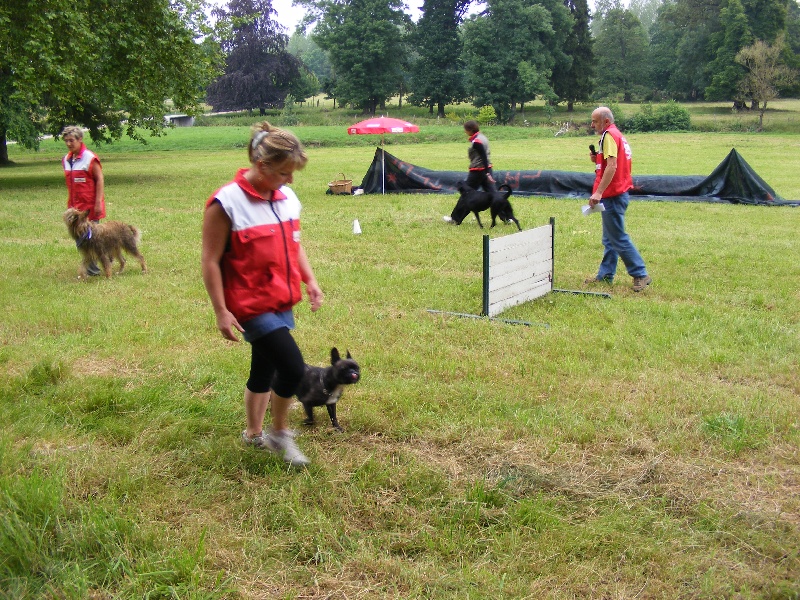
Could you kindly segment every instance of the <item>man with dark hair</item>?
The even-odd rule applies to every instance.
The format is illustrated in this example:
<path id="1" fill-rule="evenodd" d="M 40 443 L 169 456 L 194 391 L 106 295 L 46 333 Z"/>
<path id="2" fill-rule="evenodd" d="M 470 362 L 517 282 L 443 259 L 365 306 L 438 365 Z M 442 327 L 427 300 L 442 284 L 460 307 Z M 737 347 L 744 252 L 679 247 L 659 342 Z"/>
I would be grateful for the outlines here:
<path id="1" fill-rule="evenodd" d="M 469 187 L 477 190 L 483 188 L 484 191 L 494 193 L 497 191 L 495 183 L 492 177 L 492 169 L 491 158 L 488 139 L 484 134 L 480 132 L 478 122 L 474 120 L 469 120 L 464 123 L 464 130 L 470 141 L 470 146 L 468 150 L 469 164 L 469 173 L 466 182 Z"/>

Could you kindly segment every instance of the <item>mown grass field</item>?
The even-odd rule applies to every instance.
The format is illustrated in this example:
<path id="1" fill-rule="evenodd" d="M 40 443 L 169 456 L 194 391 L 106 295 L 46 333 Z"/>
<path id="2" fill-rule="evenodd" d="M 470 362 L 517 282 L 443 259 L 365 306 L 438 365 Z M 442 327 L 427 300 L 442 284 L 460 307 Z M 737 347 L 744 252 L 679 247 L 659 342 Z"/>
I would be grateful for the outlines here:
<path id="1" fill-rule="evenodd" d="M 0 170 L 0 301 L 0 432 L 0 598 L 481 598 L 800 598 L 800 335 L 800 213 L 797 209 L 639 201 L 628 210 L 628 227 L 655 281 L 646 292 L 634 295 L 624 274 L 610 290 L 612 299 L 555 293 L 502 314 L 533 327 L 429 314 L 427 309 L 477 314 L 481 307 L 481 231 L 470 216 L 460 228 L 444 224 L 455 195 L 326 196 L 327 182 L 343 172 L 358 183 L 372 160 L 377 139 L 351 139 L 339 129 L 321 125 L 295 129 L 309 145 L 310 163 L 293 184 L 303 203 L 303 240 L 327 300 L 318 313 L 298 305 L 296 336 L 309 363 L 324 364 L 332 345 L 351 351 L 362 367 L 362 382 L 346 392 L 338 408 L 345 434 L 333 433 L 320 413 L 316 429 L 302 430 L 300 409 L 290 415 L 313 465 L 300 472 L 288 470 L 275 458 L 239 446 L 249 347 L 220 338 L 199 275 L 200 227 L 204 200 L 245 163 L 246 126 L 178 129 L 144 147 L 128 142 L 98 149 L 105 168 L 109 217 L 139 225 L 150 273 L 142 276 L 135 264 L 111 280 L 76 281 L 78 255 L 60 219 L 65 205 L 60 141 L 45 141 L 39 154 L 11 148 L 14 166 Z M 784 199 L 800 199 L 800 135 L 690 134 L 632 135 L 636 173 L 693 175 L 710 173 L 733 146 Z M 581 199 L 517 198 L 513 206 L 525 229 L 556 219 L 555 288 L 580 289 L 601 258 L 600 221 L 580 214 Z M 586 147 L 594 138 L 499 128 L 488 129 L 496 168 L 590 170 Z M 416 138 L 387 139 L 387 150 L 408 161 L 432 169 L 463 170 L 467 151 L 455 125 L 442 134 L 431 127 Z M 494 237 L 513 233 L 505 225 L 488 232 Z M 352 235 L 356 217 L 364 233 Z"/>

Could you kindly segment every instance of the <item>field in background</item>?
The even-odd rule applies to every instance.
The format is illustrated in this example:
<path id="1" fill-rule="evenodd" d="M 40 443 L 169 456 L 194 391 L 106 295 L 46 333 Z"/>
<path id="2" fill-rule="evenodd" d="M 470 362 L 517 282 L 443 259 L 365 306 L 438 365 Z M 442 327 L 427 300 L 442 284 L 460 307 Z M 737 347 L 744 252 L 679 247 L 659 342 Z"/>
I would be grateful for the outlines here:
<path id="1" fill-rule="evenodd" d="M 758 111 L 733 111 L 731 103 L 721 102 L 680 103 L 690 113 L 693 132 L 755 132 L 758 128 Z M 542 128 L 552 132 L 558 130 L 566 121 L 578 127 L 588 127 L 592 110 L 596 107 L 597 103 L 577 103 L 571 113 L 567 111 L 566 106 L 548 107 L 541 101 L 534 101 L 520 109 L 513 124 L 509 129 L 531 129 Z M 378 113 L 388 116 L 409 119 L 421 126 L 451 123 L 458 124 L 469 118 L 477 118 L 478 111 L 472 104 L 464 103 L 449 105 L 445 108 L 446 117 L 441 119 L 424 107 L 413 106 L 406 103 L 400 104 L 395 97 Z M 310 101 L 296 106 L 295 113 L 297 124 L 347 126 L 365 117 L 354 110 L 335 106 L 333 100 L 320 96 Z M 764 129 L 766 133 L 779 133 L 794 134 L 800 132 L 800 99 L 779 99 L 769 103 L 764 119 Z M 250 121 L 259 114 L 255 112 L 250 115 L 232 114 L 211 115 L 200 120 L 203 124 L 237 124 Z M 623 118 L 632 116 L 640 111 L 643 104 L 614 104 L 617 115 Z M 276 110 L 266 112 L 271 119 L 280 119 L 283 111 Z"/>
<path id="2" fill-rule="evenodd" d="M 332 345 L 350 350 L 362 366 L 363 380 L 344 395 L 339 411 L 345 434 L 335 434 L 324 421 L 298 441 L 314 462 L 306 472 L 287 471 L 275 458 L 239 447 L 248 347 L 224 342 L 216 331 L 198 270 L 203 200 L 245 163 L 246 126 L 176 130 L 144 147 L 129 142 L 99 149 L 107 179 L 109 216 L 141 226 L 150 273 L 142 277 L 135 265 L 113 280 L 75 281 L 78 255 L 60 220 L 65 201 L 60 142 L 46 141 L 38 154 L 11 149 L 13 167 L 1 170 L 0 241 L 0 366 L 5 374 L 0 386 L 0 597 L 91 598 L 798 598 L 800 565 L 800 413 L 798 209 L 637 201 L 628 211 L 628 226 L 655 280 L 650 290 L 634 295 L 624 273 L 610 289 L 612 299 L 554 293 L 503 314 L 533 327 L 431 315 L 426 309 L 479 313 L 481 234 L 508 235 L 512 227 L 481 231 L 471 216 L 458 228 L 443 223 L 456 198 L 448 195 L 328 196 L 324 190 L 339 171 L 359 181 L 371 161 L 378 138 L 353 140 L 338 126 L 295 129 L 309 144 L 310 163 L 293 184 L 303 203 L 303 241 L 327 298 L 318 314 L 298 306 L 296 334 L 308 362 L 323 365 Z M 706 174 L 734 147 L 785 198 L 800 199 L 798 135 L 632 135 L 637 173 Z M 517 198 L 513 207 L 525 229 L 556 219 L 555 287 L 578 290 L 600 260 L 600 220 L 580 215 L 580 199 Z M 517 136 L 505 128 L 490 130 L 496 167 L 590 170 L 586 147 L 592 137 Z M 452 124 L 453 141 L 395 136 L 388 151 L 426 168 L 462 170 L 466 161 L 463 134 Z M 364 233 L 351 234 L 356 217 Z M 301 410 L 290 419 L 300 429 Z"/>

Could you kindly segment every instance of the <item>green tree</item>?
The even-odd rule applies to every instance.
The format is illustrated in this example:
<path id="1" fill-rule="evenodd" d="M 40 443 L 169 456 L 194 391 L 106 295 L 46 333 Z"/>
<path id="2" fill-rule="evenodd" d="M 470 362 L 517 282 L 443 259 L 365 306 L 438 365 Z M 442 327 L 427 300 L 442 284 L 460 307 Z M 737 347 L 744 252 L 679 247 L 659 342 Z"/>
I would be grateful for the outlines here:
<path id="1" fill-rule="evenodd" d="M 287 48 L 288 52 L 300 60 L 316 77 L 320 82 L 332 76 L 332 66 L 326 52 L 320 48 L 312 38 L 303 31 L 295 31 L 290 38 Z"/>
<path id="2" fill-rule="evenodd" d="M 7 139 L 11 138 L 28 148 L 37 148 L 41 133 L 58 134 L 66 123 L 87 126 L 93 140 L 108 141 L 121 138 L 123 132 L 135 139 L 143 139 L 143 130 L 158 135 L 165 128 L 166 100 L 171 99 L 171 110 L 196 114 L 200 112 L 204 88 L 217 72 L 218 50 L 202 4 L 189 0 L 94 0 L 90 3 L 67 4 L 53 0 L 1 0 L 0 5 L 0 165 L 8 162 Z"/>
<path id="3" fill-rule="evenodd" d="M 589 27 L 590 17 L 587 0 L 564 0 L 564 4 L 569 10 L 573 19 L 573 24 L 564 44 L 564 50 L 570 59 L 568 64 L 560 63 L 555 66 L 552 74 L 553 88 L 560 101 L 567 101 L 567 112 L 572 112 L 576 101 L 587 101 L 592 90 L 592 82 L 594 58 L 591 35 Z"/>
<path id="4" fill-rule="evenodd" d="M 282 106 L 286 96 L 290 91 L 305 92 L 300 82 L 302 78 L 299 60 L 287 52 L 288 36 L 283 33 L 284 28 L 272 18 L 276 13 L 272 7 L 271 0 L 230 0 L 227 9 L 216 9 L 215 14 L 221 18 L 228 19 L 232 22 L 232 34 L 223 41 L 222 47 L 226 57 L 224 73 L 207 88 L 207 101 L 216 110 L 246 110 L 259 109 L 262 116 L 268 108 Z"/>
<path id="5" fill-rule="evenodd" d="M 644 95 L 649 90 L 648 49 L 648 37 L 636 15 L 627 9 L 613 9 L 608 12 L 603 21 L 595 49 L 597 82 L 595 86 L 595 93 L 600 97 L 612 97 L 620 93 L 624 102 L 632 102 L 634 95 Z"/>
<path id="6" fill-rule="evenodd" d="M 562 46 L 573 26 L 573 19 L 561 0 L 489 0 L 485 13 L 471 16 L 463 25 L 463 51 L 466 68 L 467 92 L 478 106 L 492 105 L 502 123 L 513 119 L 517 106 L 540 95 L 555 99 L 550 81 L 553 69 L 559 64 L 568 64 L 570 59 L 565 53 Z"/>
<path id="7" fill-rule="evenodd" d="M 789 8 L 787 16 L 786 42 L 783 54 L 785 63 L 791 68 L 796 71 L 800 71 L 800 4 L 796 1 L 789 2 Z M 800 96 L 800 79 L 797 79 L 795 84 L 785 91 L 785 95 L 792 97 L 796 97 Z"/>
<path id="8" fill-rule="evenodd" d="M 787 19 L 790 1 L 796 4 L 796 0 L 741 0 L 754 39 L 761 40 L 770 44 L 786 31 Z"/>
<path id="9" fill-rule="evenodd" d="M 670 97 L 688 100 L 697 100 L 702 98 L 706 87 L 710 84 L 710 74 L 706 68 L 707 64 L 714 59 L 715 53 L 710 42 L 711 36 L 720 29 L 719 18 L 720 0 L 673 0 L 662 5 L 651 31 L 650 55 L 653 62 L 653 81 L 659 89 L 664 90 Z"/>
<path id="10" fill-rule="evenodd" d="M 732 100 L 737 107 L 741 108 L 742 100 L 739 91 L 739 84 L 745 73 L 745 69 L 734 60 L 740 50 L 751 43 L 753 39 L 743 7 L 740 0 L 725 0 L 720 15 L 721 30 L 711 36 L 711 43 L 716 49 L 716 57 L 706 66 L 711 76 L 711 82 L 705 91 L 705 98 L 709 100 Z"/>
<path id="11" fill-rule="evenodd" d="M 655 21 L 660 7 L 664 4 L 665 0 L 630 0 L 629 9 L 637 16 L 645 30 L 649 33 L 650 29 Z"/>
<path id="12" fill-rule="evenodd" d="M 463 66 L 461 59 L 461 41 L 459 33 L 459 25 L 469 2 L 462 0 L 424 0 L 421 17 L 418 22 L 411 37 L 411 42 L 416 51 L 416 59 L 412 61 L 411 88 L 412 94 L 410 99 L 412 103 L 429 107 L 432 114 L 435 105 L 439 117 L 444 117 L 446 104 L 464 99 Z"/>
<path id="13" fill-rule="evenodd" d="M 613 9 L 621 9 L 625 8 L 623 4 L 622 0 L 594 0 L 594 11 L 591 23 L 591 30 L 594 38 L 596 39 L 600 32 L 600 28 L 606 15 Z"/>
<path id="14" fill-rule="evenodd" d="M 311 35 L 315 42 L 328 53 L 335 74 L 329 94 L 333 94 L 341 103 L 348 102 L 371 114 L 401 88 L 406 49 L 404 38 L 411 23 L 410 18 L 404 13 L 402 0 L 303 0 L 302 4 L 308 9 L 306 23 L 315 23 Z"/>
<path id="15" fill-rule="evenodd" d="M 739 85 L 741 94 L 752 101 L 754 105 L 760 106 L 759 119 L 759 130 L 763 130 L 763 119 L 768 102 L 778 97 L 781 88 L 787 88 L 795 84 L 797 77 L 796 72 L 783 64 L 781 55 L 784 44 L 784 40 L 781 35 L 774 44 L 769 44 L 758 39 L 754 44 L 741 49 L 735 57 L 736 62 L 744 68 L 746 72 Z"/>

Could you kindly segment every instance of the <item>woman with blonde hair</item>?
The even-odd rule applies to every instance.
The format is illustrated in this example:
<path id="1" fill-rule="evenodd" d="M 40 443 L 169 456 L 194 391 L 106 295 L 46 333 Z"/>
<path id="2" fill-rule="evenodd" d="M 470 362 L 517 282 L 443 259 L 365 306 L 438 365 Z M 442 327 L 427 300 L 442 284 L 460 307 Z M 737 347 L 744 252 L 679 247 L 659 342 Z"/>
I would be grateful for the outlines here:
<path id="1" fill-rule="evenodd" d="M 62 160 L 68 194 L 67 208 L 74 208 L 81 211 L 89 211 L 88 219 L 97 222 L 106 216 L 104 192 L 104 177 L 100 161 L 95 153 L 87 149 L 83 141 L 83 130 L 77 126 L 67 126 L 62 130 L 61 137 L 67 148 L 68 152 Z M 100 269 L 94 262 L 87 267 L 87 273 L 94 276 L 99 275 Z"/>
<path id="2" fill-rule="evenodd" d="M 295 171 L 306 167 L 307 156 L 299 140 L 291 133 L 263 122 L 253 128 L 248 148 L 249 168 L 239 169 L 233 180 L 215 192 L 206 203 L 202 234 L 202 276 L 216 316 L 217 327 L 225 339 L 238 341 L 237 331 L 251 344 L 251 366 L 244 394 L 246 426 L 241 439 L 246 445 L 276 453 L 292 466 L 302 467 L 310 461 L 298 448 L 288 424 L 288 410 L 304 372 L 305 361 L 289 330 L 294 328 L 293 306 L 302 299 L 301 281 L 304 285 L 313 311 L 319 310 L 324 298 L 300 241 L 300 202 L 290 186 Z M 268 405 L 271 413 L 271 427 L 268 433 L 262 429 Z"/>

